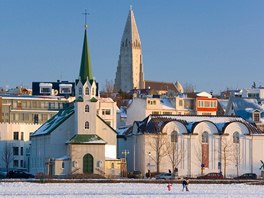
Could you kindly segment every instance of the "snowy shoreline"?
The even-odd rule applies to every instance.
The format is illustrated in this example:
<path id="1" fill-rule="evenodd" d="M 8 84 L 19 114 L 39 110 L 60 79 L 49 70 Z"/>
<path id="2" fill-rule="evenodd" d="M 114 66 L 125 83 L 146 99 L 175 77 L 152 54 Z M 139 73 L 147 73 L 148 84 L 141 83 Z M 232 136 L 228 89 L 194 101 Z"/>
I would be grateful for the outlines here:
<path id="1" fill-rule="evenodd" d="M 170 182 L 170 183 L 175 184 L 181 184 L 182 181 L 180 179 L 174 180 L 166 180 L 146 179 L 54 179 L 47 178 L 43 179 L 4 179 L 0 180 L 1 183 L 6 182 L 6 183 L 15 182 L 20 182 L 41 183 L 136 183 L 155 184 L 162 184 Z M 237 184 L 258 185 L 264 185 L 264 179 L 250 180 L 244 180 L 224 179 L 218 180 L 198 179 L 190 179 L 190 183 L 193 184 Z"/>
<path id="2" fill-rule="evenodd" d="M 263 186 L 239 184 L 190 184 L 189 187 L 190 192 L 182 191 L 182 184 L 172 184 L 171 190 L 169 191 L 166 183 L 153 184 L 139 183 L 43 183 L 21 182 L 0 182 L 0 197 L 17 197 L 21 198 L 40 197 L 61 197 L 65 198 L 84 197 L 102 198 L 107 197 L 107 198 L 116 197 L 133 197 L 137 198 L 154 197 L 202 197 L 251 197 L 249 198 L 256 197 L 256 198 L 263 197 L 264 191 Z"/>

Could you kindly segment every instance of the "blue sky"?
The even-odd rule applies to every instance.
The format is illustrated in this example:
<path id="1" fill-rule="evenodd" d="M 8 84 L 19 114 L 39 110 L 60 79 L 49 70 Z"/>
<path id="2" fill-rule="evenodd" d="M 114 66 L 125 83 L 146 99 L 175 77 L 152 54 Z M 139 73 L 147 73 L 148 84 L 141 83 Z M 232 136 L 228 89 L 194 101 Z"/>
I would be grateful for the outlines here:
<path id="1" fill-rule="evenodd" d="M 84 28 L 84 18 L 82 14 L 86 8 L 89 13 L 88 20 L 88 35 L 93 75 L 102 87 L 106 80 L 114 80 L 118 60 L 120 44 L 130 5 L 133 7 L 142 44 L 145 79 L 158 81 L 173 82 L 179 81 L 182 85 L 191 84 L 195 86 L 196 91 L 212 91 L 216 93 L 224 89 L 246 88 L 250 87 L 254 81 L 259 85 L 264 86 L 264 0 L 223 0 L 219 1 L 207 0 L 102 0 L 23 0 L 0 0 L 0 87 L 11 88 L 17 86 L 31 87 L 32 81 L 49 81 L 64 80 L 73 81 L 78 77 L 81 56 Z"/>

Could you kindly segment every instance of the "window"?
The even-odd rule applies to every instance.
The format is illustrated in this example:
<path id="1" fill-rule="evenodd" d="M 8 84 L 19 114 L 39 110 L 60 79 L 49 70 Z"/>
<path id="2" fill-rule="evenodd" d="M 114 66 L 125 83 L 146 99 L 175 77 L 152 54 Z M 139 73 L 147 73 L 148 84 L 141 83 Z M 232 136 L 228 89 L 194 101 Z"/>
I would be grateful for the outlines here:
<path id="1" fill-rule="evenodd" d="M 19 140 L 19 132 L 14 132 L 13 135 L 13 140 Z"/>
<path id="2" fill-rule="evenodd" d="M 204 131 L 206 132 L 203 132 L 202 137 L 202 143 L 208 143 L 208 132 Z"/>
<path id="3" fill-rule="evenodd" d="M 21 138 L 19 139 L 24 140 L 24 132 L 21 132 L 20 136 L 21 134 Z"/>
<path id="4" fill-rule="evenodd" d="M 202 146 L 201 144 L 202 148 L 202 162 L 201 166 L 205 167 L 206 168 L 210 167 L 209 166 L 209 143 L 208 145 L 209 141 L 209 136 L 208 131 L 207 133 L 206 131 L 202 133 Z"/>
<path id="5" fill-rule="evenodd" d="M 20 155 L 23 156 L 24 152 L 23 151 L 23 147 L 21 147 L 20 150 Z"/>
<path id="6" fill-rule="evenodd" d="M 44 87 L 40 89 L 40 93 L 45 94 L 50 94 L 51 93 L 51 89 L 49 88 Z"/>
<path id="7" fill-rule="evenodd" d="M 237 143 L 238 145 L 239 141 L 239 133 L 238 132 L 234 132 L 233 135 L 233 143 Z"/>
<path id="8" fill-rule="evenodd" d="M 38 114 L 34 114 L 33 116 L 34 124 L 38 124 L 39 120 Z"/>
<path id="9" fill-rule="evenodd" d="M 256 122 L 260 122 L 260 112 L 257 110 L 253 112 L 253 121 Z"/>
<path id="10" fill-rule="evenodd" d="M 152 114 L 155 115 L 159 115 L 159 112 L 157 111 L 153 111 Z"/>
<path id="11" fill-rule="evenodd" d="M 89 129 L 89 122 L 87 120 L 85 123 L 85 129 Z"/>
<path id="12" fill-rule="evenodd" d="M 178 142 L 178 135 L 177 131 L 172 131 L 171 134 L 171 142 Z"/>
<path id="13" fill-rule="evenodd" d="M 62 168 L 63 170 L 65 165 L 63 161 L 62 163 Z"/>
<path id="14" fill-rule="evenodd" d="M 78 167 L 77 161 L 73 161 L 72 163 L 72 167 L 76 168 L 77 167 Z"/>
<path id="15" fill-rule="evenodd" d="M 89 112 L 89 105 L 86 105 L 85 108 L 85 112 Z"/>
<path id="16" fill-rule="evenodd" d="M 19 147 L 13 147 L 13 155 L 15 156 L 19 155 Z"/>
<path id="17" fill-rule="evenodd" d="M 79 96 L 83 95 L 82 94 L 82 89 L 83 88 L 79 87 Z"/>
<path id="18" fill-rule="evenodd" d="M 114 169 L 114 163 L 111 163 L 111 168 Z"/>
<path id="19" fill-rule="evenodd" d="M 183 106 L 183 100 L 179 100 L 179 106 Z"/>
<path id="20" fill-rule="evenodd" d="M 97 167 L 100 168 L 102 167 L 102 161 L 97 161 Z"/>
<path id="21" fill-rule="evenodd" d="M 20 160 L 20 167 L 22 167 L 23 169 L 24 165 L 24 161 L 22 160 Z"/>
<path id="22" fill-rule="evenodd" d="M 95 92 L 93 87 L 92 89 L 92 95 L 95 95 L 94 91 Z"/>
<path id="23" fill-rule="evenodd" d="M 85 89 L 85 95 L 89 95 L 89 88 L 87 86 Z"/>
<path id="24" fill-rule="evenodd" d="M 60 84 L 59 87 L 60 94 L 71 94 L 72 92 L 72 84 Z"/>
<path id="25" fill-rule="evenodd" d="M 14 160 L 13 163 L 13 167 L 18 167 L 19 163 L 18 160 Z"/>
<path id="26" fill-rule="evenodd" d="M 102 115 L 111 115 L 111 110 L 109 109 L 102 109 Z"/>

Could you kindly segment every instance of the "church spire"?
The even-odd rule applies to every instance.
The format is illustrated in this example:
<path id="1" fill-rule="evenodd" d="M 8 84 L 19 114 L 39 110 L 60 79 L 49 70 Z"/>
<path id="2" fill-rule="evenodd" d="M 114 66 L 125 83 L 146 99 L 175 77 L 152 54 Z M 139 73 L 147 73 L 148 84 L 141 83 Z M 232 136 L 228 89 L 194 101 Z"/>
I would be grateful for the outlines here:
<path id="1" fill-rule="evenodd" d="M 86 10 L 85 9 L 85 14 L 84 12 L 85 18 L 85 30 L 83 46 L 81 62 L 80 69 L 79 77 L 80 77 L 82 83 L 83 85 L 86 81 L 88 76 L 88 80 L 91 81 L 92 79 L 92 73 L 90 60 L 90 56 L 88 44 L 87 27 L 87 16 L 88 14 Z"/>
<path id="2" fill-rule="evenodd" d="M 130 7 L 129 12 L 126 22 L 121 42 L 120 52 L 117 69 L 116 74 L 115 83 L 114 88 L 116 92 L 121 90 L 127 92 L 135 88 L 138 89 L 144 89 L 144 72 L 143 59 L 141 47 L 141 43 L 139 34 L 133 10 L 131 5 Z"/>

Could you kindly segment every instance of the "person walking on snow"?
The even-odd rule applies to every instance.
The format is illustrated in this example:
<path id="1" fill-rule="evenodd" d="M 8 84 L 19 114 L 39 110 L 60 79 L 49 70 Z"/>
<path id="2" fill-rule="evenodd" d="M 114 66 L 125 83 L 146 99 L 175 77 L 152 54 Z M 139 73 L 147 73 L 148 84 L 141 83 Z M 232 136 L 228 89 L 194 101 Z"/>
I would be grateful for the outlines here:
<path id="1" fill-rule="evenodd" d="M 168 183 L 167 187 L 169 192 L 170 190 L 171 192 L 172 186 L 172 184 L 170 183 Z"/>
<path id="2" fill-rule="evenodd" d="M 182 184 L 183 188 L 182 190 L 183 192 L 185 188 L 186 191 L 189 191 L 188 186 L 189 180 L 187 179 L 183 179 Z"/>

